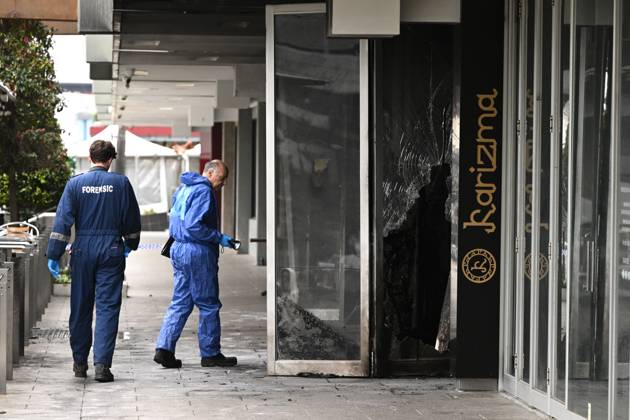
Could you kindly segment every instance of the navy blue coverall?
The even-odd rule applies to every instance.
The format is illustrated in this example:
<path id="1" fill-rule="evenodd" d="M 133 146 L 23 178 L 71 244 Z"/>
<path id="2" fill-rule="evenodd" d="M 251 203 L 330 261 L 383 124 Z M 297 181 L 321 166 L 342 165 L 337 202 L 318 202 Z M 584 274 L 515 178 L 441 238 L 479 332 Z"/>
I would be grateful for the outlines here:
<path id="1" fill-rule="evenodd" d="M 219 299 L 218 270 L 219 245 L 222 235 L 217 226 L 217 200 L 211 185 L 207 178 L 196 173 L 188 172 L 181 175 L 180 179 L 182 184 L 175 193 L 170 218 L 170 234 L 175 240 L 171 248 L 171 260 L 174 271 L 174 288 L 172 301 L 166 312 L 157 342 L 156 348 L 175 352 L 176 343 L 194 306 L 199 308 L 198 338 L 201 357 L 214 357 L 220 352 L 220 340 L 221 330 L 219 312 L 222 305 Z"/>
<path id="2" fill-rule="evenodd" d="M 57 208 L 56 217 L 47 250 L 48 259 L 58 260 L 63 254 L 70 239 L 72 225 L 75 225 L 75 240 L 71 248 L 71 310 L 69 324 L 71 346 L 75 363 L 86 365 L 92 341 L 92 321 L 94 305 L 96 299 L 96 319 L 93 354 L 95 363 L 111 367 L 118 326 L 125 261 L 124 250 L 125 244 L 134 251 L 138 248 L 141 228 L 139 207 L 131 184 L 124 175 L 109 172 L 104 168 L 95 166 L 88 172 L 71 178 L 67 184 Z"/>

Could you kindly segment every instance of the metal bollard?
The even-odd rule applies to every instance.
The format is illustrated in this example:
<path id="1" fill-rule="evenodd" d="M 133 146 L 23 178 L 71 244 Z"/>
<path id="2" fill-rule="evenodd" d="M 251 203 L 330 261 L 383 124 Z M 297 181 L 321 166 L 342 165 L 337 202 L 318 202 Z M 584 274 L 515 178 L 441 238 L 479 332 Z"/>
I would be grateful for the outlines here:
<path id="1" fill-rule="evenodd" d="M 7 349 L 6 358 L 7 380 L 13 380 L 13 351 L 14 323 L 13 319 L 14 315 L 13 307 L 14 299 L 14 288 L 13 283 L 14 275 L 12 262 L 3 262 L 3 268 L 7 270 L 6 293 L 6 301 L 7 331 L 6 329 Z"/>
<path id="2" fill-rule="evenodd" d="M 38 245 L 36 250 L 37 270 L 37 315 L 36 320 L 40 322 L 42 318 L 49 299 L 51 284 L 50 275 L 47 269 L 47 263 L 44 259 L 44 252 L 40 247 L 44 245 L 44 241 L 40 239 L 37 241 Z"/>
<path id="3" fill-rule="evenodd" d="M 34 256 L 34 282 L 35 286 L 34 291 L 35 292 L 34 301 L 35 316 L 33 320 L 34 324 L 41 320 L 41 307 L 42 295 L 43 291 L 42 288 L 41 261 L 40 256 L 39 249 L 40 248 L 36 247 L 33 252 Z M 39 247 L 40 241 L 38 240 L 37 243 Z"/>
<path id="4" fill-rule="evenodd" d="M 32 333 L 33 313 L 32 297 L 33 291 L 32 281 L 33 269 L 32 271 L 33 263 L 33 257 L 31 256 L 24 259 L 24 345 L 27 346 Z"/>
<path id="5" fill-rule="evenodd" d="M 46 250 L 48 246 L 49 237 L 45 236 L 40 240 L 41 252 L 41 257 L 44 276 L 45 284 L 45 289 L 46 293 L 44 301 L 44 309 L 47 307 L 51 300 L 53 288 L 53 281 L 47 266 L 47 261 Z"/>
<path id="6" fill-rule="evenodd" d="M 14 287 L 14 360 L 14 366 L 19 360 L 20 356 L 24 356 L 24 351 L 25 313 L 24 309 L 25 299 L 24 291 L 25 277 L 25 261 L 29 258 L 27 254 L 16 254 L 14 257 L 14 279 L 13 283 Z"/>
<path id="7" fill-rule="evenodd" d="M 9 269 L 9 281 L 10 289 L 9 298 L 11 299 L 10 306 L 12 321 L 10 325 L 11 329 L 11 358 L 13 367 L 19 363 L 20 349 L 20 323 L 22 318 L 21 311 L 21 303 L 19 297 L 20 282 L 16 272 L 17 264 L 14 256 L 12 260 L 13 261 L 4 263 L 4 266 Z M 11 376 L 7 379 L 12 379 L 12 374 Z"/>
<path id="8" fill-rule="evenodd" d="M 8 369 L 7 365 L 8 341 L 8 335 L 9 327 L 8 329 L 7 298 L 7 290 L 8 269 L 4 268 L 0 268 L 0 394 L 6 394 L 6 385 Z"/>
<path id="9" fill-rule="evenodd" d="M 36 248 L 33 253 L 32 268 L 32 274 L 33 272 L 32 281 L 32 294 L 31 298 L 32 308 L 31 328 L 34 328 L 39 320 L 39 299 L 40 273 L 40 264 L 39 257 Z"/>

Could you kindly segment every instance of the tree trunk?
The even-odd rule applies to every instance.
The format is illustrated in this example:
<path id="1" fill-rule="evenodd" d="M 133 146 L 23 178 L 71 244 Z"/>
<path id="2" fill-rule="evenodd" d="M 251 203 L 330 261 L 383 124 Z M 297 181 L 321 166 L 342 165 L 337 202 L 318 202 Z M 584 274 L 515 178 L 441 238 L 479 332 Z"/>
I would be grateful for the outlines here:
<path id="1" fill-rule="evenodd" d="M 9 200 L 10 222 L 19 221 L 18 192 L 17 174 L 14 169 L 9 169 L 8 178 Z"/>

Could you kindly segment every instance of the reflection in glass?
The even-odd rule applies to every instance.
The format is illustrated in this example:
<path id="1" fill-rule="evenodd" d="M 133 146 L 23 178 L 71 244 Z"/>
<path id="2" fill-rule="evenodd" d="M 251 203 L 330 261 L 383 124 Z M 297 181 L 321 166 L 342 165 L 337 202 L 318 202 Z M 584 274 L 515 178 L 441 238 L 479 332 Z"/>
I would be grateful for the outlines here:
<path id="1" fill-rule="evenodd" d="M 560 32 L 560 79 L 557 88 L 560 92 L 560 104 L 557 105 L 561 114 L 561 123 L 556 129 L 560 129 L 559 160 L 559 187 L 558 226 L 558 246 L 557 286 L 555 299 L 557 303 L 556 322 L 555 352 L 556 361 L 554 374 L 556 387 L 552 396 L 561 401 L 565 401 L 566 381 L 567 295 L 569 252 L 568 209 L 569 203 L 569 127 L 571 114 L 569 98 L 570 74 L 570 1 L 564 0 L 561 5 L 562 17 Z"/>
<path id="2" fill-rule="evenodd" d="M 612 75 L 612 1 L 593 2 L 589 0 L 577 0 L 576 7 L 577 14 L 575 48 L 575 86 L 573 126 L 573 179 L 572 227 L 569 356 L 569 382 L 568 409 L 586 417 L 590 407 L 592 418 L 606 418 L 608 405 L 608 327 L 609 323 L 606 264 L 607 236 L 606 230 L 609 200 L 610 124 L 610 98 Z"/>
<path id="3" fill-rule="evenodd" d="M 514 377 L 516 374 L 516 368 L 515 364 L 517 351 L 517 325 L 516 321 L 517 315 L 516 307 L 517 297 L 517 288 L 518 266 L 515 260 L 512 263 L 512 275 L 510 278 L 512 282 L 511 288 L 510 307 L 511 309 L 509 313 L 511 327 L 507 354 L 509 358 L 508 365 L 508 373 Z M 515 182 L 518 178 L 518 153 L 520 137 L 515 123 L 512 135 L 515 140 L 515 153 L 510 158 L 510 165 L 507 165 L 508 170 L 512 170 Z M 518 78 L 520 62 L 520 56 L 517 52 L 514 56 L 514 77 L 510 78 L 515 88 L 513 98 L 510 98 L 513 102 L 514 109 L 518 110 L 519 96 L 519 88 Z M 519 188 L 510 188 L 509 192 L 510 194 L 512 206 L 512 215 L 511 222 L 514 236 L 518 234 L 518 208 L 515 203 L 517 203 Z M 514 45 L 518 46 L 520 41 L 520 32 L 517 28 L 514 32 Z M 513 13 L 518 14 L 518 7 L 514 7 Z M 513 241 L 512 249 L 516 248 L 516 245 Z M 518 239 L 512 238 L 514 242 Z"/>
<path id="4" fill-rule="evenodd" d="M 525 68 L 526 72 L 525 97 L 525 140 L 523 157 L 525 170 L 524 227 L 524 251 L 522 255 L 524 271 L 523 286 L 523 333 L 522 352 L 523 356 L 521 360 L 522 366 L 522 380 L 526 382 L 530 381 L 530 331 L 531 325 L 530 321 L 531 303 L 532 232 L 532 199 L 533 187 L 532 183 L 533 159 L 534 108 L 534 98 L 533 93 L 534 89 L 535 15 L 535 1 L 529 0 L 527 4 L 527 21 L 526 57 Z"/>
<path id="5" fill-rule="evenodd" d="M 550 176 L 551 169 L 550 158 L 551 137 L 549 116 L 551 112 L 551 94 L 552 10 L 551 1 L 544 1 L 540 3 L 542 8 L 542 44 L 540 60 L 541 76 L 541 91 L 539 96 L 541 119 L 536 128 L 540 133 L 540 152 L 539 189 L 539 244 L 538 273 L 534 273 L 533 279 L 538 282 L 538 324 L 537 367 L 536 388 L 544 392 L 547 390 L 548 318 L 549 292 L 549 263 L 548 259 L 550 211 L 549 202 L 551 189 Z"/>
<path id="6" fill-rule="evenodd" d="M 277 360 L 359 360 L 360 291 L 359 194 L 359 42 L 353 39 L 331 39 L 326 36 L 326 18 L 324 14 L 300 14 L 296 15 L 276 15 L 275 20 L 275 78 L 276 246 L 276 342 Z"/>
<path id="7" fill-rule="evenodd" d="M 621 64 L 620 108 L 616 114 L 620 115 L 619 156 L 617 203 L 617 249 L 618 261 L 617 284 L 618 288 L 617 295 L 617 390 L 615 400 L 615 419 L 629 419 L 628 407 L 630 403 L 628 394 L 630 377 L 629 371 L 630 361 L 630 0 L 623 0 L 622 5 L 622 27 Z"/>

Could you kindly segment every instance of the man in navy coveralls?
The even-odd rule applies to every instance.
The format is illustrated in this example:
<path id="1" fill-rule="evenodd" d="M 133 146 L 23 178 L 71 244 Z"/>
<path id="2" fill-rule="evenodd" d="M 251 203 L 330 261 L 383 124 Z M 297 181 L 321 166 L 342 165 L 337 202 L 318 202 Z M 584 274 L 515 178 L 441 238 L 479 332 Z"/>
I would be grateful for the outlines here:
<path id="1" fill-rule="evenodd" d="M 73 369 L 76 377 L 87 378 L 87 362 L 92 340 L 92 322 L 94 306 L 96 302 L 96 322 L 94 336 L 93 354 L 95 371 L 95 380 L 101 382 L 111 382 L 114 378 L 110 370 L 117 335 L 126 257 L 130 251 L 138 249 L 141 228 L 139 207 L 132 186 L 126 176 L 108 172 L 116 153 L 114 146 L 108 141 L 97 140 L 90 147 L 90 159 L 93 165 L 88 172 L 71 178 L 67 183 L 57 208 L 56 216 L 47 251 L 49 270 L 54 277 L 59 277 L 59 260 L 63 254 L 70 239 L 72 225 L 74 225 L 76 238 L 71 248 L 71 310 L 69 323 L 70 339 L 74 362 Z"/>

